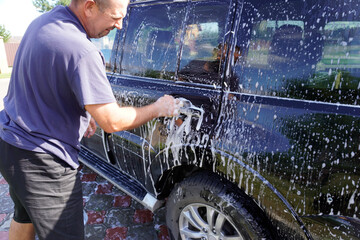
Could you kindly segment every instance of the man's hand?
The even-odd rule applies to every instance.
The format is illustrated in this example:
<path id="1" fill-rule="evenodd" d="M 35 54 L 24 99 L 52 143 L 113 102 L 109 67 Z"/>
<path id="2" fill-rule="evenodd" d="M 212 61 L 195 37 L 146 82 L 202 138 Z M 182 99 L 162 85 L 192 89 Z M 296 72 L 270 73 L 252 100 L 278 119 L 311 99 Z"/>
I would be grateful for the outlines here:
<path id="1" fill-rule="evenodd" d="M 154 104 L 157 108 L 158 117 L 171 117 L 179 115 L 180 105 L 180 101 L 177 99 L 176 99 L 169 95 L 164 95 L 164 96 L 158 99 Z"/>
<path id="2" fill-rule="evenodd" d="M 93 136 L 95 132 L 97 127 L 94 119 L 91 117 L 89 125 L 84 135 L 84 137 L 89 138 Z"/>

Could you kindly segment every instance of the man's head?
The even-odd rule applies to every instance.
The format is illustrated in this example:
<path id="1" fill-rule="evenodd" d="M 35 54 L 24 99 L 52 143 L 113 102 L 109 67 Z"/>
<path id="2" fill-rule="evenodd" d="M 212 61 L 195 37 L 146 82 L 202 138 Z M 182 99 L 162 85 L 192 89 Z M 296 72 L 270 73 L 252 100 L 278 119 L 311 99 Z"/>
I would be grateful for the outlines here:
<path id="1" fill-rule="evenodd" d="M 76 14 L 86 31 L 89 37 L 94 38 L 100 38 L 107 35 L 113 28 L 122 29 L 122 23 L 124 17 L 125 17 L 129 0 L 72 0 L 70 5 L 70 9 Z"/>

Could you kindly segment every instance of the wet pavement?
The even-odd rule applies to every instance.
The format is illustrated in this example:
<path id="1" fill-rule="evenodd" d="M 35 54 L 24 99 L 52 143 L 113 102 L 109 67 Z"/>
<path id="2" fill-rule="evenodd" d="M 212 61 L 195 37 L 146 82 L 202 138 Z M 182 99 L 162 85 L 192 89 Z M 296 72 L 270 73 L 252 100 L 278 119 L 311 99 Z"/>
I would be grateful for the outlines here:
<path id="1" fill-rule="evenodd" d="M 154 213 L 146 209 L 140 204 L 114 186 L 106 180 L 85 166 L 81 166 L 80 171 L 83 187 L 83 196 L 84 210 L 86 214 L 87 221 L 85 225 L 85 240 L 120 240 L 124 239 L 129 240 L 165 240 L 170 239 L 165 224 L 165 210 L 163 207 Z M 7 240 L 9 227 L 13 213 L 13 204 L 8 191 L 8 185 L 0 174 L 0 240 Z"/>

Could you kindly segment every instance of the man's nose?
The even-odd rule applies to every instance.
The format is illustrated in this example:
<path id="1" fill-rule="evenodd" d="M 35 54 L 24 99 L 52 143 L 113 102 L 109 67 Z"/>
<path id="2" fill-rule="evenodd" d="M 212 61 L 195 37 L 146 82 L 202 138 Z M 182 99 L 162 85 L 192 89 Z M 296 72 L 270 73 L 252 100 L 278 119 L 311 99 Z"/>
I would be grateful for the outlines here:
<path id="1" fill-rule="evenodd" d="M 121 29 L 122 29 L 123 22 L 122 19 L 117 21 L 116 21 L 114 25 L 114 27 L 120 30 Z"/>

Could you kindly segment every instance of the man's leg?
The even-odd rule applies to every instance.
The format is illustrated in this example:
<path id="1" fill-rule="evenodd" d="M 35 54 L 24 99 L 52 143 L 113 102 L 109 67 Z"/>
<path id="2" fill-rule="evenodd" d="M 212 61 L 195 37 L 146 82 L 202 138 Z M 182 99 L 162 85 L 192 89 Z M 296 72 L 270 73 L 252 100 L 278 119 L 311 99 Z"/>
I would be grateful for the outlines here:
<path id="1" fill-rule="evenodd" d="M 35 230 L 33 225 L 25 209 L 22 205 L 16 194 L 9 183 L 9 192 L 12 199 L 14 203 L 14 216 L 12 221 L 10 225 L 9 236 L 10 240 L 35 240 Z M 13 168 L 8 169 L 10 161 L 12 160 L 7 158 L 9 157 L 8 144 L 6 143 L 0 138 L 0 152 L 2 153 L 0 159 L 0 170 L 4 178 L 9 182 L 12 179 L 7 175 L 12 175 Z"/>
<path id="2" fill-rule="evenodd" d="M 35 238 L 35 232 L 34 227 L 32 223 L 19 223 L 13 220 L 12 221 L 10 226 L 9 235 L 9 240 L 34 240 Z"/>
<path id="3" fill-rule="evenodd" d="M 77 170 L 73 169 L 64 162 L 56 157 L 46 154 L 33 152 L 16 148 L 0 140 L 0 170 L 2 175 L 9 184 L 9 189 L 10 195 L 14 202 L 14 219 L 16 222 L 13 230 L 15 235 L 18 227 L 22 228 L 23 224 L 33 223 L 37 236 L 42 240 L 84 240 L 83 207 L 82 186 L 79 174 Z M 34 237 L 31 232 L 29 237 Z M 13 240 L 18 240 L 18 237 Z"/>

